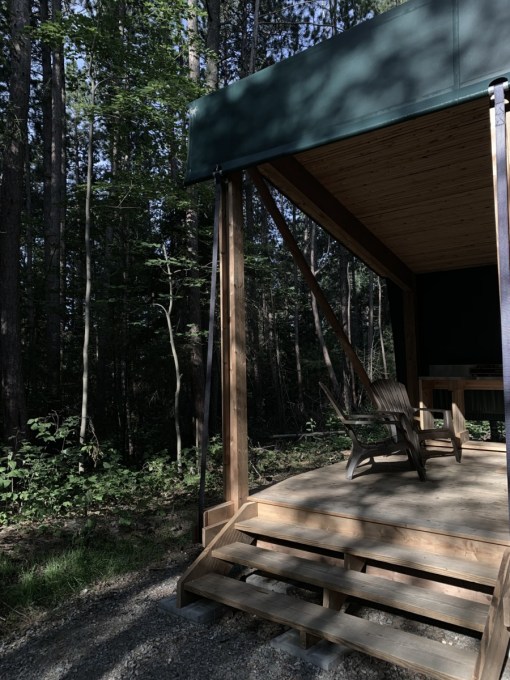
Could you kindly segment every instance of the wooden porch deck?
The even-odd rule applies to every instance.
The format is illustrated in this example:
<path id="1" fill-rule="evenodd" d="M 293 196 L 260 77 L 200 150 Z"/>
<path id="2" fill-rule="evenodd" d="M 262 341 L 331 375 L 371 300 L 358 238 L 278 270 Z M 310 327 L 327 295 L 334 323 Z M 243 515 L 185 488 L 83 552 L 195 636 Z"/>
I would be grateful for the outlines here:
<path id="1" fill-rule="evenodd" d="M 357 468 L 352 482 L 345 479 L 346 461 L 294 476 L 250 496 L 250 500 L 269 506 L 279 506 L 309 512 L 355 519 L 469 539 L 479 539 L 504 546 L 510 546 L 508 499 L 505 454 L 499 451 L 468 449 L 465 444 L 461 463 L 457 464 L 452 455 L 438 455 L 437 450 L 430 450 L 426 465 L 427 481 L 421 482 L 406 460 L 380 459 L 373 466 L 369 463 Z"/>
<path id="2" fill-rule="evenodd" d="M 391 459 L 358 467 L 352 482 L 345 478 L 346 461 L 294 476 L 250 496 L 246 504 L 228 521 L 178 583 L 177 607 L 185 607 L 197 597 L 208 598 L 298 630 L 301 643 L 306 648 L 321 638 L 344 645 L 439 680 L 499 680 L 507 655 L 509 638 L 510 576 L 510 542 L 505 455 L 499 451 L 468 449 L 464 445 L 462 463 L 456 463 L 454 457 L 431 452 L 427 460 L 427 482 L 421 482 L 406 460 Z M 349 604 L 357 602 L 423 619 L 445 629 L 469 631 L 476 643 L 476 649 L 445 645 L 440 641 L 353 615 Z M 242 570 L 256 570 L 280 580 L 304 584 L 322 590 L 322 605 L 263 590 L 244 581 Z"/>

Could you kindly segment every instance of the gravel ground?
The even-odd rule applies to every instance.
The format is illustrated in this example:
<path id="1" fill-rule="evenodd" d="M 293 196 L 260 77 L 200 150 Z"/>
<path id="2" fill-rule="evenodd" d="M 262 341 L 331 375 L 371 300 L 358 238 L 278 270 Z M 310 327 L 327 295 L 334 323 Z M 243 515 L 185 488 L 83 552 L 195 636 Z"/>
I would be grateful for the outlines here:
<path id="1" fill-rule="evenodd" d="M 137 678 L 148 680 L 274 680 L 424 680 L 422 676 L 354 652 L 347 653 L 334 671 L 324 671 L 273 648 L 269 642 L 285 630 L 280 626 L 240 612 L 229 612 L 218 622 L 210 626 L 199 625 L 166 612 L 160 607 L 160 602 L 174 593 L 179 576 L 198 551 L 197 546 L 188 551 L 176 554 L 163 569 L 147 569 L 109 584 L 87 590 L 16 639 L 6 640 L 0 644 L 0 679 L 5 680 L 122 680 Z M 427 631 L 445 644 L 457 644 L 468 646 L 473 642 L 455 633 L 447 633 L 385 614 L 362 609 L 361 614 L 381 622 L 390 617 L 394 624 L 419 633 Z M 503 676 L 504 680 L 510 680 L 508 669 Z"/>

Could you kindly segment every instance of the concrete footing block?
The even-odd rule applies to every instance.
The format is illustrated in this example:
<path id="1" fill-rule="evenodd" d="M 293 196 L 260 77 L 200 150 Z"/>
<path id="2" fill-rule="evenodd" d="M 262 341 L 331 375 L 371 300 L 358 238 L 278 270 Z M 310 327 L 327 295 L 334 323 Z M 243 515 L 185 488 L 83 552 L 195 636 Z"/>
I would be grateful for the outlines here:
<path id="1" fill-rule="evenodd" d="M 299 645 L 300 638 L 299 633 L 295 630 L 291 629 L 271 641 L 271 646 L 280 651 L 283 651 L 291 655 L 316 666 L 326 671 L 333 671 L 339 664 L 345 655 L 351 651 L 348 647 L 331 643 L 325 640 L 322 640 L 308 649 L 304 649 Z"/>
<path id="2" fill-rule="evenodd" d="M 228 609 L 225 605 L 209 600 L 203 599 L 198 600 L 178 609 L 176 603 L 176 596 L 161 599 L 158 604 L 159 608 L 165 612 L 184 618 L 192 622 L 204 625 L 211 625 L 221 618 Z"/>
<path id="3" fill-rule="evenodd" d="M 285 582 L 255 573 L 253 573 L 245 579 L 246 583 L 255 587 L 264 589 L 268 591 L 285 594 L 289 594 L 294 587 Z"/>

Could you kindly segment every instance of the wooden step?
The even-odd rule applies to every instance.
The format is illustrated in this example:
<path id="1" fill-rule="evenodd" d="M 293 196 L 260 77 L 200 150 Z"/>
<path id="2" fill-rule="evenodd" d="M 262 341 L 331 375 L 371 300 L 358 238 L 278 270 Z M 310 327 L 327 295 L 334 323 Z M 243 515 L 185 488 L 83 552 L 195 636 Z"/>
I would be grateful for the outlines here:
<path id="1" fill-rule="evenodd" d="M 425 588 L 398 583 L 385 578 L 350 570 L 346 570 L 303 558 L 257 547 L 249 544 L 235 543 L 215 549 L 212 553 L 215 558 L 261 570 L 275 576 L 302 582 L 372 602 L 475 631 L 484 632 L 489 606 L 462 598 L 435 592 Z"/>
<path id="2" fill-rule="evenodd" d="M 477 654 L 470 650 L 454 648 L 413 634 L 376 623 L 277 593 L 262 591 L 242 582 L 216 574 L 210 573 L 200 578 L 187 582 L 184 587 L 190 592 L 278 623 L 356 650 L 440 680 L 471 680 Z"/>
<path id="3" fill-rule="evenodd" d="M 386 543 L 360 537 L 346 536 L 316 528 L 288 524 L 255 518 L 236 523 L 236 528 L 240 531 L 256 536 L 311 546 L 326 550 L 349 554 L 390 564 L 435 574 L 481 585 L 494 587 L 497 578 L 499 564 L 489 565 L 474 561 L 430 553 L 417 547 Z"/>

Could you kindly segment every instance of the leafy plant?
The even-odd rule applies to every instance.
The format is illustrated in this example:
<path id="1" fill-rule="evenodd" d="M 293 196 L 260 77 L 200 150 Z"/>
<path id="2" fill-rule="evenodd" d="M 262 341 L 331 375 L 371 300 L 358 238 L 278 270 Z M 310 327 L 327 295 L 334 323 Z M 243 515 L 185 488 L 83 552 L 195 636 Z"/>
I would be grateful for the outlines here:
<path id="1" fill-rule="evenodd" d="M 189 448 L 182 451 L 181 472 L 166 450 L 160 451 L 137 468 L 126 465 L 120 453 L 108 446 L 99 447 L 99 442 L 93 440 L 89 447 L 81 446 L 78 439 L 79 418 L 75 416 L 61 419 L 55 413 L 46 418 L 34 418 L 28 422 L 35 435 L 36 443 L 23 440 L 16 454 L 6 448 L 0 458 L 0 524 L 19 519 L 32 519 L 79 514 L 84 515 L 101 509 L 155 506 L 166 499 L 192 498 L 197 494 L 199 475 L 196 449 Z M 220 438 L 211 441 L 206 478 L 206 490 L 216 497 L 222 488 L 222 444 Z M 89 462 L 83 470 L 82 462 L 85 456 Z"/>

